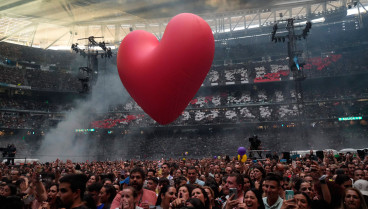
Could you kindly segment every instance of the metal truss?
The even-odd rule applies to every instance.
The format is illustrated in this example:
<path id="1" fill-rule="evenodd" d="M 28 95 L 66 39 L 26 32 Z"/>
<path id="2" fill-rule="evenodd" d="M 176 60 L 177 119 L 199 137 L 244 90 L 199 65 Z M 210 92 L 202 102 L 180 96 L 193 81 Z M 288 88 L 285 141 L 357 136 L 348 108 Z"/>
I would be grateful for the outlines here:
<path id="1" fill-rule="evenodd" d="M 80 37 L 99 36 L 103 36 L 105 42 L 113 46 L 118 47 L 122 39 L 132 30 L 145 30 L 152 33 L 159 39 L 162 37 L 167 24 L 171 18 L 154 19 L 150 20 L 139 18 L 135 18 L 127 20 L 120 19 L 106 20 L 76 21 L 69 24 L 46 22 L 36 18 L 26 17 L 16 17 L 6 14 L 0 12 L 0 41 L 5 41 L 30 46 L 42 48 L 53 48 L 62 47 L 67 48 Z M 357 2 L 359 12 L 366 12 L 364 5 L 368 5 L 368 0 L 355 1 L 349 0 L 321 1 L 319 0 L 307 0 L 303 1 L 295 1 L 295 3 L 281 4 L 268 8 L 262 8 L 228 12 L 227 13 L 205 14 L 200 15 L 210 26 L 215 36 L 225 33 L 234 33 L 238 31 L 247 31 L 255 28 L 259 28 L 272 25 L 276 22 L 290 18 L 294 18 L 310 20 L 312 19 L 321 18 L 326 14 L 330 14 L 341 9 L 348 9 L 348 6 Z M 73 19 L 75 14 L 72 10 L 68 9 L 67 14 Z"/>

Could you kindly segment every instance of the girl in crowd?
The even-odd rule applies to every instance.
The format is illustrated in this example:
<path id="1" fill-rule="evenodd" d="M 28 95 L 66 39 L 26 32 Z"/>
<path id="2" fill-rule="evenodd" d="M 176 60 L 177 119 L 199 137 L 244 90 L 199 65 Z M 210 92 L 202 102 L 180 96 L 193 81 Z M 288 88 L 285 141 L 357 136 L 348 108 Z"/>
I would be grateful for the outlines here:
<path id="1" fill-rule="evenodd" d="M 136 199 L 138 195 L 138 194 L 134 188 L 129 186 L 125 188 L 124 188 L 121 195 L 121 205 L 120 209 L 141 209 L 140 207 L 136 206 Z"/>
<path id="2" fill-rule="evenodd" d="M 188 208 L 201 209 L 205 209 L 205 207 L 202 201 L 196 198 L 190 198 L 186 203 L 186 207 Z"/>
<path id="3" fill-rule="evenodd" d="M 249 176 L 247 175 L 243 175 L 244 182 L 243 191 L 245 192 L 253 188 L 254 188 L 254 186 L 253 182 Z"/>
<path id="4" fill-rule="evenodd" d="M 262 198 L 262 194 L 259 190 L 253 189 L 249 189 L 245 194 L 244 198 L 244 202 L 246 207 L 245 209 L 265 209 L 265 207 Z"/>
<path id="5" fill-rule="evenodd" d="M 198 186 L 197 188 L 193 189 L 192 194 L 192 198 L 197 198 L 204 204 L 205 208 L 206 209 L 210 209 L 210 204 L 208 196 L 206 192 L 202 187 Z"/>
<path id="6" fill-rule="evenodd" d="M 17 194 L 17 189 L 15 185 L 13 184 L 9 184 L 11 183 L 7 184 L 3 187 L 3 189 L 0 194 L 2 196 L 6 197 L 13 196 Z"/>
<path id="7" fill-rule="evenodd" d="M 40 209 L 44 208 L 55 209 L 59 208 L 59 206 L 61 203 L 59 197 L 57 196 L 59 189 L 59 185 L 57 183 L 53 183 L 47 190 L 47 201 L 43 202 L 39 208 Z"/>
<path id="8" fill-rule="evenodd" d="M 348 188 L 346 189 L 341 202 L 341 208 L 339 209 L 367 209 L 367 205 L 366 204 L 363 196 L 359 190 L 354 188 Z"/>
<path id="9" fill-rule="evenodd" d="M 221 205 L 216 204 L 214 191 L 209 187 L 207 186 L 205 186 L 203 187 L 205 191 L 207 194 L 209 201 L 209 209 L 220 209 L 221 207 Z"/>
<path id="10" fill-rule="evenodd" d="M 101 208 L 104 209 L 110 209 L 111 204 L 116 195 L 116 189 L 111 185 L 104 185 L 101 189 L 99 194 L 100 202 L 105 205 Z"/>
<path id="11" fill-rule="evenodd" d="M 159 209 L 168 209 L 173 206 L 172 205 L 171 203 L 176 199 L 176 188 L 173 186 L 168 185 L 163 187 L 162 188 L 158 197 L 156 204 L 156 208 Z"/>
<path id="12" fill-rule="evenodd" d="M 260 189 L 261 187 L 261 183 L 263 180 L 265 176 L 265 172 L 262 166 L 255 164 L 252 168 L 254 180 L 254 184 L 256 189 Z"/>
<path id="13" fill-rule="evenodd" d="M 90 186 L 92 184 L 100 181 L 100 177 L 97 175 L 91 175 L 87 182 L 86 187 Z"/>
<path id="14" fill-rule="evenodd" d="M 305 193 L 296 192 L 293 199 L 288 200 L 284 200 L 281 209 L 295 209 L 293 208 L 302 209 L 312 209 L 312 202 L 308 195 Z"/>

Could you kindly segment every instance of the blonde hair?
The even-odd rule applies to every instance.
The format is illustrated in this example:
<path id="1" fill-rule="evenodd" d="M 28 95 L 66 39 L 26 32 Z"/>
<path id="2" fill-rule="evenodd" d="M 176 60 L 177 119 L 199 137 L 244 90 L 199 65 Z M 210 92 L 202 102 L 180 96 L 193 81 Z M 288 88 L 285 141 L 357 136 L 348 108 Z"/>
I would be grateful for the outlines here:
<path id="1" fill-rule="evenodd" d="M 363 209 L 368 209 L 367 205 L 365 201 L 365 199 L 361 192 L 358 189 L 354 188 L 347 188 L 344 193 L 343 196 L 341 203 L 341 205 L 340 209 L 344 209 L 346 208 L 344 202 L 345 204 L 345 199 L 347 191 L 351 190 L 355 191 L 358 195 L 360 199 L 360 208 Z"/>

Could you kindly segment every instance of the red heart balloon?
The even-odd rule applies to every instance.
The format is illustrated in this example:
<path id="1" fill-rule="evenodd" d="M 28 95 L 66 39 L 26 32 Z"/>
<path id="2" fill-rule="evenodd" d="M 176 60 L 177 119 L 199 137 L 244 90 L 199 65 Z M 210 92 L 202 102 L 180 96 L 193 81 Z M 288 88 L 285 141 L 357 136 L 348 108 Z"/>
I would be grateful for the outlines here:
<path id="1" fill-rule="evenodd" d="M 161 124 L 167 124 L 179 117 L 190 101 L 194 97 L 204 80 L 211 66 L 213 60 L 215 47 L 212 31 L 208 24 L 201 18 L 197 15 L 186 13 L 175 16 L 168 24 L 160 43 L 155 36 L 145 31 L 137 30 L 130 33 L 124 38 L 120 45 L 117 56 L 117 65 L 120 78 L 123 84 L 131 96 L 144 111 L 157 122 Z"/>

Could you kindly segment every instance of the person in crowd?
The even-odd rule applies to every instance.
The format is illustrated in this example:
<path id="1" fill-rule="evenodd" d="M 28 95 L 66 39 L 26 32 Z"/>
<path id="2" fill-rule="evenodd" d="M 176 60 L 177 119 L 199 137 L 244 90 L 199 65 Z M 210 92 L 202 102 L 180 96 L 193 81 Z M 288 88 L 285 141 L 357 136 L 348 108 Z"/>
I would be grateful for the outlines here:
<path id="1" fill-rule="evenodd" d="M 63 208 L 70 209 L 87 209 L 87 208 L 83 203 L 82 201 L 85 190 L 86 190 L 87 176 L 83 174 L 68 174 L 60 179 L 59 182 L 60 182 L 58 195 L 60 198 L 62 205 Z"/>
<path id="2" fill-rule="evenodd" d="M 186 208 L 195 209 L 205 209 L 205 207 L 202 201 L 197 198 L 191 198 L 187 200 L 186 204 Z"/>
<path id="3" fill-rule="evenodd" d="M 282 177 L 277 174 L 273 173 L 269 173 L 265 178 L 263 185 L 265 194 L 265 196 L 263 199 L 264 204 L 266 209 L 278 209 L 282 208 L 283 200 L 280 196 L 280 194 L 282 190 L 280 182 L 281 182 L 281 178 Z"/>
<path id="4" fill-rule="evenodd" d="M 244 193 L 243 189 L 244 181 L 243 177 L 239 174 L 237 173 L 232 173 L 226 178 L 225 190 L 228 190 L 235 189 L 236 193 L 237 194 L 231 194 L 229 191 L 229 195 L 231 195 L 224 204 L 224 208 L 229 209 L 240 206 L 238 205 L 244 202 Z"/>
<path id="5" fill-rule="evenodd" d="M 245 209 L 265 209 L 265 207 L 262 198 L 262 193 L 258 190 L 254 189 L 250 189 L 245 192 L 244 201 L 245 205 Z"/>
<path id="6" fill-rule="evenodd" d="M 354 188 L 347 188 L 344 193 L 343 197 L 341 201 L 341 209 L 367 209 L 367 206 L 363 196 L 359 190 Z"/>
<path id="7" fill-rule="evenodd" d="M 129 175 L 130 180 L 129 185 L 136 189 L 137 194 L 138 202 L 137 201 L 138 206 L 147 209 L 149 208 L 149 205 L 155 205 L 157 198 L 156 193 L 154 192 L 143 188 L 143 184 L 145 179 L 145 174 L 142 168 L 138 167 L 134 167 L 130 172 L 130 177 Z M 111 205 L 111 208 L 115 208 L 119 207 L 120 203 L 121 195 L 122 191 L 120 193 L 116 195 Z"/>
<path id="8" fill-rule="evenodd" d="M 212 188 L 208 186 L 204 186 L 203 188 L 204 188 L 207 194 L 209 201 L 209 209 L 221 209 L 221 205 L 218 204 L 218 201 L 215 201 L 215 194 Z"/>
<path id="9" fill-rule="evenodd" d="M 265 176 L 265 172 L 262 166 L 261 166 L 257 164 L 255 164 L 251 169 L 253 170 L 254 182 L 255 187 L 256 189 L 260 189 L 261 187 L 261 183 L 263 180 Z"/>
<path id="10" fill-rule="evenodd" d="M 60 197 L 57 196 L 59 191 L 59 184 L 55 183 L 53 183 L 47 190 L 47 201 L 42 202 L 41 206 L 37 209 L 49 208 L 47 209 L 58 209 L 61 203 L 60 201 Z"/>
<path id="11" fill-rule="evenodd" d="M 205 209 L 209 209 L 210 207 L 210 201 L 208 196 L 207 193 L 203 187 L 199 186 L 197 186 L 197 187 L 193 189 L 191 195 L 192 193 L 191 197 L 194 198 L 200 199 L 203 204 L 204 204 L 205 208 Z"/>
<path id="12" fill-rule="evenodd" d="M 358 168 L 354 170 L 354 179 L 353 177 L 354 182 L 361 179 L 364 179 L 365 175 L 364 171 L 363 170 L 363 169 Z"/>
<path id="13" fill-rule="evenodd" d="M 17 194 L 17 187 L 13 184 L 9 183 L 5 185 L 2 190 L 0 194 L 0 195 L 5 197 L 14 196 Z"/>
<path id="14" fill-rule="evenodd" d="M 283 203 L 281 209 L 291 209 L 295 208 L 300 209 L 312 209 L 311 202 L 312 202 L 308 195 L 304 193 L 296 192 L 293 199 L 283 201 Z"/>
<path id="15" fill-rule="evenodd" d="M 156 190 L 158 185 L 158 179 L 155 177 L 151 177 L 147 179 L 147 186 L 146 186 L 148 190 L 154 191 L 156 194 Z"/>
<path id="16" fill-rule="evenodd" d="M 172 202 L 177 198 L 176 195 L 176 189 L 174 186 L 166 185 L 168 186 L 164 186 L 161 190 L 156 203 L 156 208 L 169 209 L 171 206 L 172 208 Z"/>
<path id="17" fill-rule="evenodd" d="M 204 185 L 205 182 L 202 181 L 197 178 L 198 176 L 198 172 L 196 168 L 192 166 L 190 167 L 188 167 L 187 172 L 188 184 L 197 184 L 201 186 L 205 186 Z"/>
<path id="18" fill-rule="evenodd" d="M 138 207 L 137 204 L 137 200 L 138 194 L 135 188 L 130 186 L 128 186 L 122 190 L 120 194 L 121 196 L 121 200 L 120 207 L 114 207 L 114 209 L 118 208 L 121 209 L 141 209 L 141 207 Z"/>
<path id="19" fill-rule="evenodd" d="M 111 204 L 113 200 L 116 195 L 116 190 L 113 186 L 108 184 L 109 185 L 104 185 L 101 189 L 99 195 L 99 200 L 101 204 L 104 206 L 100 209 L 110 209 Z"/>
<path id="20" fill-rule="evenodd" d="M 177 191 L 178 191 L 177 199 L 176 199 L 172 202 L 172 206 L 176 208 L 179 208 L 185 206 L 185 202 L 190 198 L 192 190 L 193 190 L 193 185 L 189 184 L 183 184 L 185 185 L 180 186 Z"/>
<path id="21" fill-rule="evenodd" d="M 88 194 L 92 196 L 95 202 L 96 207 L 99 209 L 101 209 L 103 206 L 103 204 L 101 204 L 99 196 L 100 191 L 103 185 L 100 183 L 94 183 L 90 185 L 87 188 L 87 190 Z"/>
<path id="22" fill-rule="evenodd" d="M 347 188 L 351 188 L 352 186 L 352 179 L 347 176 L 348 175 L 342 174 L 340 174 L 336 176 L 335 183 L 345 190 Z"/>
<path id="23" fill-rule="evenodd" d="M 96 175 L 91 175 L 88 180 L 87 185 L 87 187 L 94 183 L 100 182 L 100 176 Z"/>
<path id="24" fill-rule="evenodd" d="M 356 182 L 355 180 L 353 187 L 359 190 L 362 194 L 364 198 L 366 203 L 368 203 L 368 181 L 366 180 L 357 180 Z"/>
<path id="25" fill-rule="evenodd" d="M 244 174 L 243 175 L 244 182 L 243 191 L 245 192 L 253 188 L 254 188 L 254 186 L 253 182 L 249 176 Z"/>
<path id="26" fill-rule="evenodd" d="M 162 167 L 162 178 L 166 178 L 171 181 L 173 180 L 173 176 L 170 175 L 170 165 L 167 163 L 163 163 L 161 169 Z"/>

